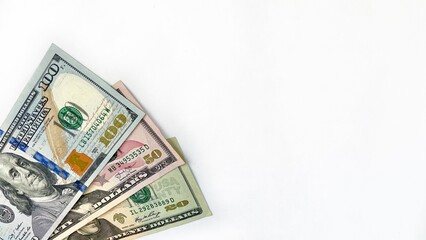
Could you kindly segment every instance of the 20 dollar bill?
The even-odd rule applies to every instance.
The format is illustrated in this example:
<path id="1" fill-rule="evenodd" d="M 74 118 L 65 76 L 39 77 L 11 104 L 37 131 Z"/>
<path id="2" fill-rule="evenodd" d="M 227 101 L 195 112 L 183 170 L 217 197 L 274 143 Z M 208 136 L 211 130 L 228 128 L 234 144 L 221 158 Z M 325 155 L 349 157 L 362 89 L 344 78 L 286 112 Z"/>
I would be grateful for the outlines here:
<path id="1" fill-rule="evenodd" d="M 109 211 L 90 222 L 70 235 L 66 240 L 84 240 L 95 239 L 100 240 L 135 239 L 147 235 L 185 224 L 211 215 L 211 212 L 203 195 L 190 169 L 188 163 L 172 171 L 158 180 L 145 187 Z M 176 137 L 168 140 L 177 152 L 183 157 L 182 151 L 176 139 Z"/>

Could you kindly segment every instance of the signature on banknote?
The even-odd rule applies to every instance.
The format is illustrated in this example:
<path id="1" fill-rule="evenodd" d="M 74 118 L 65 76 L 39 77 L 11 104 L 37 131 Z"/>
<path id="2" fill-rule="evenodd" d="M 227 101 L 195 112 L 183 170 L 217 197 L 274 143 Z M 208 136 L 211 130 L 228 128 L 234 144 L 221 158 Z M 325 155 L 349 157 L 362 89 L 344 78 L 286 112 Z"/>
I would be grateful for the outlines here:
<path id="1" fill-rule="evenodd" d="M 124 169 L 119 171 L 116 175 L 117 178 L 121 181 L 127 177 L 128 176 L 137 171 L 135 170 L 137 169 L 133 169 L 133 168 L 136 163 L 135 163 L 130 166 L 128 166 Z"/>
<path id="2" fill-rule="evenodd" d="M 161 212 L 155 211 L 151 211 L 148 215 L 140 216 L 136 217 L 135 222 L 138 223 L 148 220 L 154 219 L 159 217 L 160 213 Z"/>

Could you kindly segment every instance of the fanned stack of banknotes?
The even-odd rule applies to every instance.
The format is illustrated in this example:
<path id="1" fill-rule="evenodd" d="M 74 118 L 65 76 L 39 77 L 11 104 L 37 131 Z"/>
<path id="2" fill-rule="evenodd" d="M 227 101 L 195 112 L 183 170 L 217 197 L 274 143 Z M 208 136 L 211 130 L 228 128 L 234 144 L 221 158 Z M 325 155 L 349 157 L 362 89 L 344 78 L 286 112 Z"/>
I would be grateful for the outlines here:
<path id="1" fill-rule="evenodd" d="M 52 45 L 6 118 L 0 129 L 0 240 L 87 239 L 134 239 L 212 215 L 203 196 L 175 138 L 166 140 L 152 120 L 144 112 L 135 98 L 121 81 L 111 86 L 59 48 Z"/>

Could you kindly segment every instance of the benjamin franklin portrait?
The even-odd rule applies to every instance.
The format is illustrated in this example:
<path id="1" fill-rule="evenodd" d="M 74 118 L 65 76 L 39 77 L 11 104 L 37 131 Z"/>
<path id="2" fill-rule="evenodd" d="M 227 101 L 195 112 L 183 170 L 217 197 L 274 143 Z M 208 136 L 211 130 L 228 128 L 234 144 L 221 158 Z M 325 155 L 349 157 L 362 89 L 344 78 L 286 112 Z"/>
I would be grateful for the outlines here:
<path id="1" fill-rule="evenodd" d="M 0 189 L 9 202 L 25 215 L 32 216 L 32 229 L 35 236 L 42 238 L 56 220 L 63 210 L 73 198 L 77 190 L 72 184 L 66 185 L 54 185 L 58 182 L 55 174 L 49 171 L 46 167 L 39 163 L 30 161 L 19 155 L 11 153 L 0 153 Z"/>

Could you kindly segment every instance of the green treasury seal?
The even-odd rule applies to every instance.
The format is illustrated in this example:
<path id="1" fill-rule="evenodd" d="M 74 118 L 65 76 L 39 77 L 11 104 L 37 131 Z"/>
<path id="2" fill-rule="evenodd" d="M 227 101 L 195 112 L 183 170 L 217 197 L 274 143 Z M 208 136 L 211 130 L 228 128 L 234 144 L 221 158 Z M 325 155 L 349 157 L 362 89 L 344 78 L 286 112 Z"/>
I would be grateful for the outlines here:
<path id="1" fill-rule="evenodd" d="M 149 188 L 147 187 L 145 187 L 143 188 L 134 194 L 130 197 L 133 202 L 141 204 L 148 202 L 151 198 L 151 193 Z"/>
<path id="2" fill-rule="evenodd" d="M 67 128 L 68 129 L 77 129 L 82 125 L 83 119 L 82 115 L 78 109 L 74 107 L 70 106 L 65 106 L 59 111 L 58 116 L 59 120 L 63 127 Z"/>

